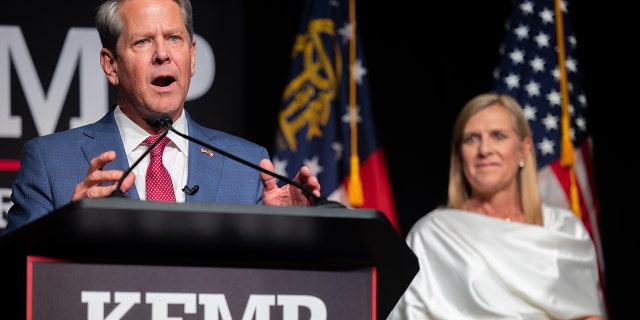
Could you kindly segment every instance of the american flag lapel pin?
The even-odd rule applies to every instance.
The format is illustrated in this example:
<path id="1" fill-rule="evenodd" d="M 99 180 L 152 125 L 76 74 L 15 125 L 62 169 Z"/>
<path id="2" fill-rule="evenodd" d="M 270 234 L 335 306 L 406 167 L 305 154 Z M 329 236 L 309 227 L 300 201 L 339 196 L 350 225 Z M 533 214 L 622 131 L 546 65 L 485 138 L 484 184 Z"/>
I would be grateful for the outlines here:
<path id="1" fill-rule="evenodd" d="M 211 157 L 213 157 L 213 152 L 207 149 L 203 148 L 200 149 L 201 153 L 204 153 L 210 156 Z"/>

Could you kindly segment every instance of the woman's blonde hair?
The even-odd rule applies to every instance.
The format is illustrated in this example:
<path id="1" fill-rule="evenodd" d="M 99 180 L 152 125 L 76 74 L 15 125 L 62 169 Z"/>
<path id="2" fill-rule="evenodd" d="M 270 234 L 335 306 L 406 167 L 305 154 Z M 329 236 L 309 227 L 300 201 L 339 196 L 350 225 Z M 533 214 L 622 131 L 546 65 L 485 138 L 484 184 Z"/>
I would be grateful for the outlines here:
<path id="1" fill-rule="evenodd" d="M 497 105 L 502 107 L 511 114 L 515 130 L 520 140 L 524 141 L 526 137 L 533 141 L 531 130 L 518 102 L 510 96 L 490 92 L 475 96 L 464 105 L 457 118 L 453 128 L 450 158 L 450 169 L 448 189 L 448 208 L 464 209 L 464 205 L 470 196 L 470 186 L 463 173 L 461 149 L 464 128 L 469 119 L 478 112 L 487 107 Z M 520 168 L 518 174 L 518 189 L 522 206 L 522 210 L 525 216 L 525 222 L 538 225 L 542 225 L 542 216 L 537 179 L 537 164 L 534 150 L 530 150 L 526 158 L 524 167 Z"/>

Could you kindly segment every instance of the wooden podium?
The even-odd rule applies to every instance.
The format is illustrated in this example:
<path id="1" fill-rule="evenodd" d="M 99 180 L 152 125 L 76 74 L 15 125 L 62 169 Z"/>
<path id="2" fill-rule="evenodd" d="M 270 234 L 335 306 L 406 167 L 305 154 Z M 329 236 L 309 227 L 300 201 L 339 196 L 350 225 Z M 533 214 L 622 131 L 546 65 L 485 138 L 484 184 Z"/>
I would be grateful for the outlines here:
<path id="1" fill-rule="evenodd" d="M 237 272 L 241 280 L 264 272 L 263 281 L 277 278 L 303 288 L 269 287 L 284 292 L 301 292 L 335 282 L 334 296 L 323 302 L 329 315 L 336 314 L 329 299 L 339 299 L 343 296 L 371 301 L 371 310 L 364 310 L 365 318 L 384 320 L 419 269 L 416 257 L 383 214 L 376 210 L 311 207 L 285 207 L 183 203 L 146 202 L 124 198 L 87 199 L 69 204 L 16 231 L 0 237 L 0 251 L 2 255 L 3 299 L 0 303 L 0 318 L 14 319 L 37 318 L 31 309 L 38 294 L 50 295 L 57 285 L 71 283 L 74 275 L 51 276 L 35 266 L 33 257 L 54 259 L 70 270 L 100 269 L 107 270 L 124 267 L 148 274 L 167 271 L 204 272 L 204 277 Z M 365 294 L 355 289 L 353 294 L 349 293 L 349 278 L 358 284 L 364 271 L 367 282 L 363 287 Z M 226 290 L 240 289 L 246 281 L 230 281 Z M 82 282 L 73 286 L 96 285 L 78 273 Z M 192 293 L 203 299 L 203 287 L 197 287 Z M 68 298 L 80 303 L 79 294 L 71 292 Z M 149 289 L 140 289 L 138 293 L 144 298 Z M 88 319 L 85 309 L 78 319 Z M 46 291 L 38 286 L 47 281 Z M 161 280 L 166 282 L 174 277 L 169 275 Z M 351 301 L 338 301 L 348 307 Z M 260 294 L 262 289 L 250 289 Z M 188 286 L 183 280 L 179 286 Z M 284 302 L 285 294 L 279 297 Z"/>

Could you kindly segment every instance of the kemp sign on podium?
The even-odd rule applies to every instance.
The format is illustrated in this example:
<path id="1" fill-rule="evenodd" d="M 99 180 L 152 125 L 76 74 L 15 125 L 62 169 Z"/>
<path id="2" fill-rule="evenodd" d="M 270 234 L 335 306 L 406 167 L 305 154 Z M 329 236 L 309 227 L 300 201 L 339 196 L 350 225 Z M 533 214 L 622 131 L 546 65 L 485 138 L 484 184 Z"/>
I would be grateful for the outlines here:
<path id="1" fill-rule="evenodd" d="M 146 319 L 157 320 L 180 319 L 228 320 L 235 319 L 281 319 L 286 320 L 309 319 L 332 319 L 371 320 L 375 296 L 372 292 L 372 285 L 375 281 L 371 268 L 344 271 L 340 270 L 326 271 L 240 268 L 87 264 L 49 261 L 32 256 L 29 265 L 30 270 L 28 297 L 32 319 L 100 320 L 109 319 Z"/>

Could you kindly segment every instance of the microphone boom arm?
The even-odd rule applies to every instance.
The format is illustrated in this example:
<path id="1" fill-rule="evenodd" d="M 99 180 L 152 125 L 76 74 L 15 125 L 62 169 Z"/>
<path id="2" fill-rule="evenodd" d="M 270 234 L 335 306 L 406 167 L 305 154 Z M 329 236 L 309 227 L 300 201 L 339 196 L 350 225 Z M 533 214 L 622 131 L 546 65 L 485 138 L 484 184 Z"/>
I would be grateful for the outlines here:
<path id="1" fill-rule="evenodd" d="M 337 202 L 326 199 L 326 197 L 318 197 L 310 190 L 301 184 L 293 180 L 269 170 L 263 168 L 244 159 L 240 158 L 221 149 L 208 144 L 195 138 L 189 136 L 174 129 L 171 122 L 170 118 L 162 117 L 157 121 L 168 131 L 170 130 L 180 136 L 188 140 L 217 152 L 236 161 L 274 177 L 294 186 L 301 190 L 306 194 L 314 199 L 316 206 L 344 208 L 345 206 Z"/>
<path id="2" fill-rule="evenodd" d="M 255 164 L 244 159 L 238 157 L 225 151 L 203 142 L 199 140 L 182 133 L 174 129 L 171 125 L 167 126 L 163 125 L 164 126 L 173 132 L 186 139 L 195 143 L 203 146 L 241 163 L 260 171 L 275 177 L 279 179 L 295 186 L 301 190 L 306 194 L 314 198 L 315 202 L 321 202 L 320 198 L 307 188 L 299 183 L 281 175 L 263 168 Z"/>

